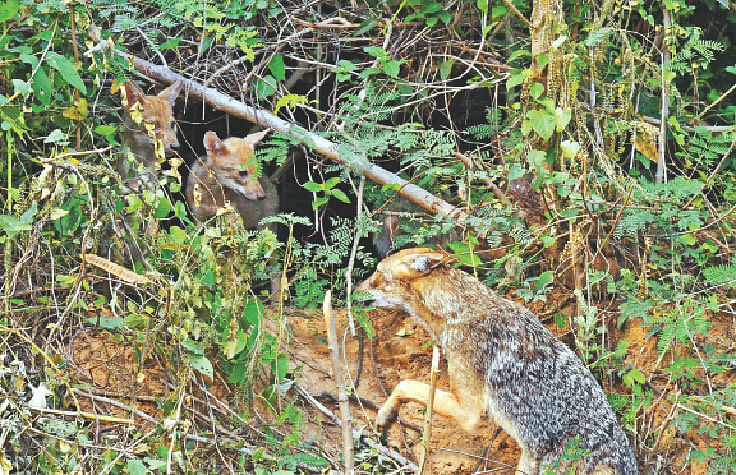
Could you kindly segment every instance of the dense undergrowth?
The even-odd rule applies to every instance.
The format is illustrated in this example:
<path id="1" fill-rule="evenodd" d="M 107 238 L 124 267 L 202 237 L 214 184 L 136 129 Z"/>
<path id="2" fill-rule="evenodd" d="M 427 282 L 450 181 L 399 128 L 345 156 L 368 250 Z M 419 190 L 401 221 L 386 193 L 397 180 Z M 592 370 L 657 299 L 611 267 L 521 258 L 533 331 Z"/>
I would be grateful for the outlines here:
<path id="1" fill-rule="evenodd" d="M 390 218 L 400 218 L 392 246 L 440 245 L 497 290 L 545 311 L 603 385 L 635 446 L 641 470 L 666 474 L 694 468 L 720 474 L 736 470 L 736 332 L 736 97 L 733 86 L 736 75 L 736 12 L 726 1 L 582 2 L 371 0 L 289 3 L 267 0 L 130 2 L 93 0 L 85 2 L 10 0 L 0 6 L 0 242 L 3 263 L 0 323 L 0 471 L 89 472 L 202 471 L 294 471 L 341 466 L 319 443 L 299 437 L 305 415 L 295 406 L 300 369 L 290 363 L 285 307 L 317 310 L 329 288 L 340 306 L 348 303 L 347 289 L 373 267 Z M 122 138 L 119 88 L 129 78 L 148 84 L 117 51 L 131 53 L 294 123 L 294 134 L 274 134 L 259 147 L 257 157 L 265 168 L 286 168 L 305 205 L 275 218 L 276 230 L 246 231 L 235 213 L 227 212 L 203 223 L 192 219 L 180 192 L 199 139 L 184 136 L 181 158 L 159 163 L 160 186 L 136 194 L 123 186 L 114 166 Z M 91 396 L 72 354 L 79 335 L 91 333 L 130 350 L 131 378 L 119 393 Z M 400 187 L 361 181 L 359 170 L 369 162 L 387 168 L 462 211 L 462 219 L 422 208 L 397 195 Z M 135 391 L 149 384 L 142 369 L 156 363 L 167 390 L 152 403 L 153 423 L 136 411 Z M 207 130 L 218 112 L 196 115 L 202 106 L 193 100 L 175 108 L 182 130 Z M 323 158 L 301 130 L 320 133 L 334 144 L 342 164 Z M 117 400 L 120 412 L 101 434 L 94 404 Z M 205 393 L 221 384 L 235 389 L 223 407 L 201 402 Z M 270 280 L 282 280 L 276 304 L 263 307 Z M 372 336 L 368 315 L 352 303 L 358 326 Z M 363 470 L 387 471 L 380 457 L 365 456 Z M 275 424 L 264 424 L 253 403 L 270 410 Z M 566 295 L 575 305 L 556 308 L 551 295 Z M 264 331 L 264 319 L 276 321 L 275 332 Z M 631 339 L 632 329 L 642 329 L 640 340 Z"/>

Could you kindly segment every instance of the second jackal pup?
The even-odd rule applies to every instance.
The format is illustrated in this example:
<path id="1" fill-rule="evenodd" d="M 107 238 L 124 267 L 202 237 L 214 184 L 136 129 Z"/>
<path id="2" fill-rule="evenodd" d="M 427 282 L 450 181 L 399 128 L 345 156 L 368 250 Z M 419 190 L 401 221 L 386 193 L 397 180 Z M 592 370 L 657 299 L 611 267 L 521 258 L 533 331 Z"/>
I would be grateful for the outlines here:
<path id="1" fill-rule="evenodd" d="M 207 152 L 207 156 L 195 159 L 188 179 L 186 193 L 188 203 L 194 215 L 199 219 L 215 215 L 218 208 L 224 207 L 226 201 L 230 201 L 242 217 L 246 228 L 256 228 L 263 217 L 274 215 L 279 212 L 279 198 L 276 187 L 267 176 L 263 175 L 259 179 L 255 177 L 256 166 L 253 147 L 266 135 L 267 131 L 250 134 L 244 138 L 233 137 L 222 140 L 212 131 L 208 131 L 202 139 Z"/>
<path id="2" fill-rule="evenodd" d="M 428 249 L 406 249 L 380 261 L 375 273 L 356 288 L 370 293 L 377 307 L 404 310 L 428 331 L 432 338 L 440 344 L 447 359 L 451 392 L 437 390 L 433 410 L 440 415 L 452 418 L 467 431 L 473 431 L 484 413 L 516 440 L 523 451 L 516 472 L 530 475 L 544 472 L 559 460 L 566 446 L 574 437 L 579 436 L 579 447 L 590 451 L 580 468 L 586 473 L 637 474 L 637 466 L 632 449 L 601 387 L 581 361 L 567 346 L 552 335 L 528 309 L 502 298 L 474 277 L 450 265 L 445 254 Z M 405 379 L 399 383 L 377 414 L 377 425 L 383 429 L 394 420 L 402 401 L 411 400 L 426 404 L 429 385 Z"/>

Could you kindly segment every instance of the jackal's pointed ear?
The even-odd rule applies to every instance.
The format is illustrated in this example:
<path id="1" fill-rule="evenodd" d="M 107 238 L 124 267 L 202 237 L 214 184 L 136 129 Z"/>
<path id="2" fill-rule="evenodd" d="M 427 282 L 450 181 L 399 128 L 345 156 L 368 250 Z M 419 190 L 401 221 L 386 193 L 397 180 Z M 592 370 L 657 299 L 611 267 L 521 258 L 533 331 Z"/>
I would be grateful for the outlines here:
<path id="1" fill-rule="evenodd" d="M 259 142 L 269 133 L 271 129 L 270 128 L 264 130 L 260 132 L 250 134 L 245 137 L 244 140 L 252 147 L 256 145 Z"/>
<path id="2" fill-rule="evenodd" d="M 423 274 L 427 274 L 440 265 L 447 261 L 447 255 L 437 252 L 432 252 L 430 253 L 426 253 L 414 254 L 411 261 L 409 263 L 409 267 L 415 271 Z"/>
<path id="3" fill-rule="evenodd" d="M 384 275 L 389 280 L 395 279 L 400 280 L 411 280 L 428 274 L 434 269 L 446 262 L 450 260 L 447 255 L 441 252 L 425 248 L 417 248 L 403 250 L 387 258 L 379 264 L 378 268 Z"/>
<path id="4" fill-rule="evenodd" d="M 216 133 L 212 131 L 208 131 L 204 136 L 203 143 L 207 151 L 208 156 L 210 155 L 215 156 L 222 155 L 226 153 L 226 148 L 223 142 L 219 138 Z"/>
<path id="5" fill-rule="evenodd" d="M 169 101 L 170 105 L 173 107 L 180 93 L 184 83 L 180 80 L 178 80 L 171 85 L 160 92 L 158 96 Z"/>
<path id="6" fill-rule="evenodd" d="M 125 101 L 124 99 L 123 104 L 126 110 L 130 111 L 137 102 L 145 103 L 145 95 L 141 89 L 132 81 L 128 81 L 123 84 L 123 88 L 125 96 Z"/>

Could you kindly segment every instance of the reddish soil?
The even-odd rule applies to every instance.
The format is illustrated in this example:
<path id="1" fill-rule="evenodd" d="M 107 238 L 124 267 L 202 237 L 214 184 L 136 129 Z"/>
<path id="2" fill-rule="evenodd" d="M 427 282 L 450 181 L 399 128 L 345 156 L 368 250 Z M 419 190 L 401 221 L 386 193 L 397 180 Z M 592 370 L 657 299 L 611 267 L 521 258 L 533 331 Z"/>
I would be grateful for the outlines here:
<path id="1" fill-rule="evenodd" d="M 377 441 L 374 424 L 376 408 L 385 401 L 387 393 L 404 378 L 430 382 L 431 348 L 425 344 L 430 340 L 424 329 L 402 313 L 387 313 L 375 311 L 373 323 L 376 335 L 372 342 L 366 338 L 363 354 L 363 365 L 356 393 L 363 403 L 353 400 L 350 405 L 354 429 L 363 428 L 363 434 Z M 90 393 L 122 402 L 135 400 L 137 409 L 160 421 L 161 415 L 154 400 L 171 392 L 174 387 L 163 382 L 175 378 L 170 372 L 149 348 L 143 368 L 136 368 L 133 345 L 103 332 L 79 332 L 73 341 L 69 361 L 78 380 L 89 384 Z M 489 422 L 483 423 L 474 435 L 466 433 L 451 420 L 433 416 L 431 465 L 433 473 L 469 474 L 474 470 L 513 473 L 520 454 L 515 442 Z M 290 355 L 290 372 L 297 375 L 297 384 L 316 398 L 334 415 L 341 417 L 336 398 L 337 390 L 332 374 L 324 321 L 320 312 L 294 312 L 283 315 L 284 345 Z M 653 447 L 640 456 L 652 463 L 659 456 L 666 458 L 669 467 L 679 467 L 678 473 L 701 473 L 708 468 L 695 464 L 688 467 L 685 462 L 688 453 L 695 448 L 703 450 L 713 441 L 698 433 L 678 434 L 668 422 L 672 417 L 673 408 L 667 398 L 660 396 L 638 417 L 637 425 L 655 441 Z M 423 407 L 415 403 L 402 404 L 399 416 L 403 424 L 393 424 L 388 432 L 387 445 L 414 463 L 419 459 L 421 434 L 417 429 L 422 426 L 424 417 Z M 300 407 L 306 415 L 302 440 L 315 441 L 333 461 L 341 459 L 342 437 L 340 427 L 330 422 L 330 415 L 300 397 Z M 614 343 L 623 338 L 629 339 L 629 353 L 625 362 L 652 376 L 665 365 L 658 356 L 655 338 L 647 337 L 648 328 L 635 321 L 627 324 L 623 332 L 613 332 Z M 77 393 L 80 410 L 120 418 L 129 417 L 123 408 Z M 348 335 L 343 341 L 348 365 L 342 369 L 347 381 L 355 377 L 359 350 L 358 339 Z M 216 384 L 209 384 L 209 391 L 221 400 L 237 406 L 235 391 L 216 376 Z M 709 339 L 721 334 L 728 341 L 733 336 L 732 321 L 714 317 Z M 200 390 L 193 386 L 185 402 L 205 414 Z M 347 311 L 337 309 L 334 313 L 341 344 L 346 333 Z M 254 413 L 266 422 L 273 422 L 273 415 L 257 397 Z M 274 309 L 267 309 L 264 327 L 272 335 L 278 332 Z M 727 372 L 710 378 L 715 388 L 727 385 L 732 375 Z M 550 297 L 564 313 L 573 309 L 570 299 Z M 446 366 L 442 364 L 437 388 L 449 390 Z M 567 329 L 559 329 L 554 322 L 548 321 L 547 327 L 565 341 Z M 531 306 L 543 320 L 553 320 L 543 314 L 545 305 Z M 125 426 L 115 422 L 98 421 L 97 424 L 120 429 Z M 146 430 L 152 427 L 152 422 L 141 421 L 140 413 L 136 421 Z M 265 369 L 261 374 L 256 390 L 266 382 Z M 195 423 L 206 423 L 207 417 L 196 416 Z M 651 379 L 658 386 L 667 388 L 667 384 Z M 293 388 L 287 399 L 291 399 L 296 393 Z"/>

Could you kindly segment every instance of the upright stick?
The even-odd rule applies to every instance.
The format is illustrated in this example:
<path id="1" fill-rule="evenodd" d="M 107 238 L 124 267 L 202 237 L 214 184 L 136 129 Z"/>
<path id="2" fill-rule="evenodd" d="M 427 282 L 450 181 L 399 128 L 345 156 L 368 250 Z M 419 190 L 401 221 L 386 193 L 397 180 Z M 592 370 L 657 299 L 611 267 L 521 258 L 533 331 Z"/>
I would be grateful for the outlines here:
<path id="1" fill-rule="evenodd" d="M 422 447 L 423 445 L 422 453 L 419 464 L 418 475 L 422 475 L 425 471 L 427 463 L 430 458 L 430 447 L 429 447 L 431 436 L 431 420 L 433 409 L 434 399 L 437 382 L 437 377 L 439 370 L 439 353 L 437 345 L 433 346 L 433 351 L 430 381 L 430 387 L 428 395 L 428 400 L 425 415 Z"/>
<path id="2" fill-rule="evenodd" d="M 341 415 L 343 422 L 342 426 L 344 443 L 345 475 L 349 475 L 354 473 L 354 464 L 353 447 L 352 428 L 348 398 L 346 393 L 344 381 L 340 365 L 339 348 L 337 340 L 335 320 L 332 317 L 331 292 L 327 290 L 323 304 L 323 311 L 325 319 L 329 346 L 331 353 L 331 359 L 333 372 L 337 385 L 339 403 Z"/>

